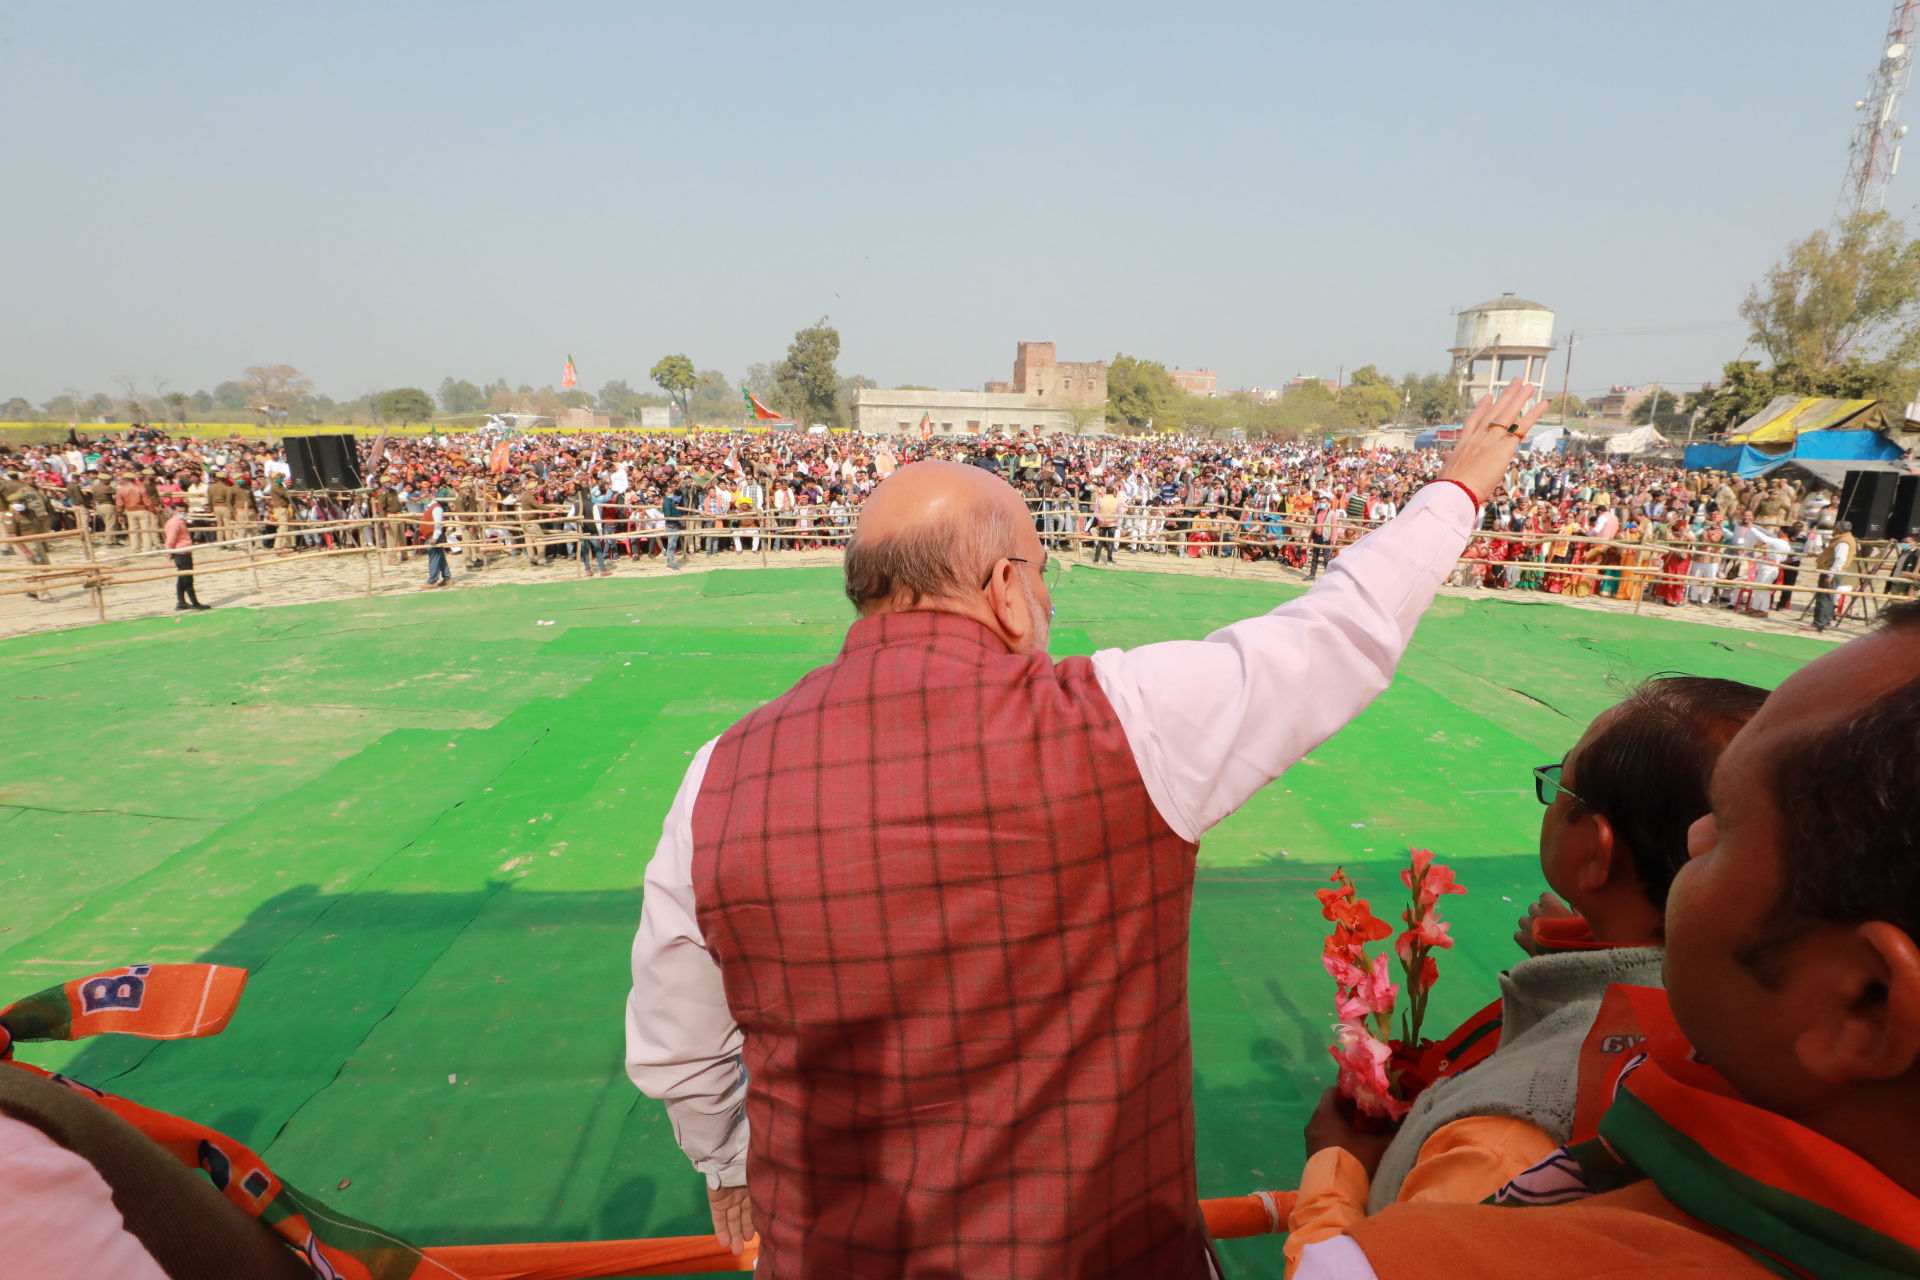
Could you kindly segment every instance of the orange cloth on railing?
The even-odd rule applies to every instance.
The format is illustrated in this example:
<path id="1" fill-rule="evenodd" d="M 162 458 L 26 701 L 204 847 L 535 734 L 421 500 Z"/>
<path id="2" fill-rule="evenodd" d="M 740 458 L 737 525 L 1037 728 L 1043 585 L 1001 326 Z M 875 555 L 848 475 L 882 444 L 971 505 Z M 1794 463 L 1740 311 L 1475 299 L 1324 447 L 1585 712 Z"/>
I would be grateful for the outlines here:
<path id="1" fill-rule="evenodd" d="M 466 1280 L 595 1280 L 602 1277 L 692 1274 L 752 1270 L 757 1256 L 758 1236 L 749 1242 L 741 1256 L 732 1255 L 713 1235 L 612 1241 L 568 1242 L 425 1247 L 425 1260 L 413 1273 L 420 1280 L 436 1275 L 434 1263 Z"/>
<path id="2" fill-rule="evenodd" d="M 1202 1200 L 1201 1207 L 1211 1236 L 1216 1239 L 1239 1238 L 1285 1231 L 1287 1222 L 1299 1195 L 1299 1191 L 1266 1191 L 1238 1197 Z"/>

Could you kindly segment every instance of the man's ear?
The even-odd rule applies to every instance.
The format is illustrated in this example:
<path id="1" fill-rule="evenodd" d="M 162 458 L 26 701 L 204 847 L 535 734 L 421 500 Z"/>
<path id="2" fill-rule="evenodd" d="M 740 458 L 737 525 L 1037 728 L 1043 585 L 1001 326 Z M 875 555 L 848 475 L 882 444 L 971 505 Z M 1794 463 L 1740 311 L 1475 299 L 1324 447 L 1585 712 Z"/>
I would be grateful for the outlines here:
<path id="1" fill-rule="evenodd" d="M 1590 811 L 1580 819 L 1570 822 L 1562 844 L 1561 867 L 1569 887 L 1582 894 L 1590 894 L 1606 886 L 1613 875 L 1613 858 L 1616 842 L 1611 823 L 1604 815 Z"/>
<path id="2" fill-rule="evenodd" d="M 1826 989 L 1813 993 L 1814 1020 L 1794 1041 L 1797 1055 L 1810 1076 L 1834 1086 L 1856 1080 L 1888 1079 L 1909 1072 L 1920 1058 L 1920 949 L 1906 932 L 1889 923 L 1873 920 L 1846 932 L 1811 938 L 1812 979 Z"/>
<path id="3" fill-rule="evenodd" d="M 1032 627 L 1013 576 L 1019 571 L 1009 559 L 999 561 L 987 585 L 986 594 L 988 607 L 1004 638 L 1017 644 L 1028 635 Z"/>

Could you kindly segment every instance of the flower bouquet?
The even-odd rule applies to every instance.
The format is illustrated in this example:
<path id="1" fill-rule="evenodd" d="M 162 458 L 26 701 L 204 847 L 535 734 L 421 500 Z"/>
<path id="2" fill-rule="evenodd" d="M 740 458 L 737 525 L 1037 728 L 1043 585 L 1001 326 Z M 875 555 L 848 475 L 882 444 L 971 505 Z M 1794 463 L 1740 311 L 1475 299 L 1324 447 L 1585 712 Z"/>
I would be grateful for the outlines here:
<path id="1" fill-rule="evenodd" d="M 1376 917 L 1342 867 L 1330 877 L 1337 887 L 1316 891 L 1324 917 L 1335 925 L 1323 948 L 1323 965 L 1336 982 L 1336 1042 L 1329 1049 L 1339 1066 L 1338 1092 L 1353 1103 L 1359 1127 L 1376 1129 L 1403 1118 L 1422 1089 L 1430 1082 L 1423 1059 L 1432 1042 L 1420 1038 L 1428 997 L 1438 973 L 1432 950 L 1452 947 L 1448 924 L 1439 919 L 1438 900 L 1448 893 L 1465 894 L 1449 868 L 1434 863 L 1430 850 L 1412 849 L 1410 866 L 1399 874 L 1413 897 L 1401 917 L 1407 928 L 1393 941 L 1407 992 L 1398 1038 L 1389 1038 L 1402 987 L 1391 981 L 1387 954 L 1368 956 L 1367 945 L 1393 936 L 1392 926 Z"/>

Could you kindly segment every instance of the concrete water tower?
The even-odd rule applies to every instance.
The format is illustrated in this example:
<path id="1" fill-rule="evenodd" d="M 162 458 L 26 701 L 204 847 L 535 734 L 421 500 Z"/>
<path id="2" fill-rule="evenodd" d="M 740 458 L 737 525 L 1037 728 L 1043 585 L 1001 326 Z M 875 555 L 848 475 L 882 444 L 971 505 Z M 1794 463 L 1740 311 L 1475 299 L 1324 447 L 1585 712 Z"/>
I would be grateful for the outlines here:
<path id="1" fill-rule="evenodd" d="M 1518 376 L 1534 386 L 1532 402 L 1540 396 L 1546 374 L 1547 357 L 1555 349 L 1552 340 L 1555 312 L 1543 306 L 1508 293 L 1458 313 L 1451 376 L 1467 405 Z"/>

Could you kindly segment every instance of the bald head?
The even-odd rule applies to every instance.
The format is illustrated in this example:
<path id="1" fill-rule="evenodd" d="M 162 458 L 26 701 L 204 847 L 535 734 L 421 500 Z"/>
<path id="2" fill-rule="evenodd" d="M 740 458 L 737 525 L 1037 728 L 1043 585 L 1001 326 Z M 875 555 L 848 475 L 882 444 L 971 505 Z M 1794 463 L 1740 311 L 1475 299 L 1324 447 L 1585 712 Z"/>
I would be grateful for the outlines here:
<path id="1" fill-rule="evenodd" d="M 978 467 L 941 461 L 921 461 L 899 469 L 879 485 L 861 509 L 858 526 L 848 545 L 845 566 L 847 596 L 865 614 L 887 606 L 913 608 L 926 598 L 955 601 L 977 594 L 985 577 L 1002 558 L 1017 557 L 1038 563 L 1045 558 L 1025 502 L 1010 485 Z"/>

